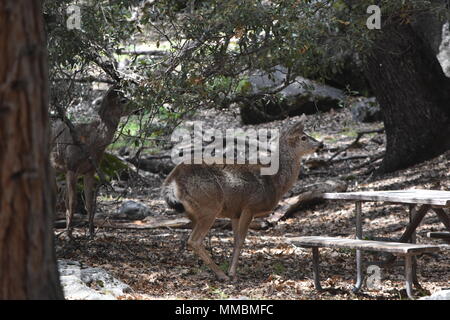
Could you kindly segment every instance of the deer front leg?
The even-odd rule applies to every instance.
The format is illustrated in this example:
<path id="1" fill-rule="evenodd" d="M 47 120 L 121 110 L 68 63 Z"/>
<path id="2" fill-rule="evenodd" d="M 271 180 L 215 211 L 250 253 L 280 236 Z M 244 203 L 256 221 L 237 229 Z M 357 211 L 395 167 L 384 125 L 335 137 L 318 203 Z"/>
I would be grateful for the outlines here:
<path id="1" fill-rule="evenodd" d="M 211 268 L 216 275 L 219 280 L 223 281 L 227 281 L 230 279 L 228 277 L 214 262 L 207 251 L 205 249 L 202 242 L 213 224 L 217 215 L 218 214 L 213 214 L 209 215 L 205 215 L 196 219 L 194 228 L 188 240 L 188 245 L 203 261 L 207 266 Z"/>
<path id="2" fill-rule="evenodd" d="M 67 190 L 66 199 L 66 231 L 69 238 L 72 238 L 72 223 L 74 212 L 76 208 L 76 191 L 77 175 L 72 171 L 67 171 L 66 174 L 66 186 Z"/>
<path id="3" fill-rule="evenodd" d="M 230 261 L 228 269 L 228 273 L 230 276 L 231 267 L 233 264 L 233 259 L 235 252 L 235 248 L 236 248 L 235 244 L 237 243 L 237 238 L 239 223 L 239 218 L 233 218 L 231 219 L 231 223 L 233 234 L 233 246 L 234 244 L 233 250 Z"/>
<path id="4" fill-rule="evenodd" d="M 233 251 L 232 260 L 229 268 L 228 275 L 233 278 L 233 282 L 237 280 L 237 267 L 241 249 L 242 249 L 248 229 L 253 217 L 252 213 L 249 211 L 243 211 L 239 219 L 232 219 L 232 225 L 234 237 L 234 247 Z"/>
<path id="5" fill-rule="evenodd" d="M 89 232 L 91 239 L 94 235 L 94 224 L 95 206 L 96 198 L 95 179 L 94 172 L 85 175 L 83 180 L 84 182 L 84 186 L 85 204 L 88 215 L 89 227 Z"/>

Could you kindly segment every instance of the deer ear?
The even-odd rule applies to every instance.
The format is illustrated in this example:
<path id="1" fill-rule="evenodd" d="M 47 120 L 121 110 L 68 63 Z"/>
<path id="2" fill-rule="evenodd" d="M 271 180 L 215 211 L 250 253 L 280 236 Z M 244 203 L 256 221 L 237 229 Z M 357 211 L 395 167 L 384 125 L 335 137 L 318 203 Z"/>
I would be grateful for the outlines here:
<path id="1" fill-rule="evenodd" d="M 297 134 L 302 133 L 304 129 L 304 125 L 303 121 L 300 121 L 293 125 L 292 129 L 291 127 L 291 132 Z"/>
<path id="2" fill-rule="evenodd" d="M 303 113 L 299 120 L 299 122 L 304 123 L 306 122 L 306 115 Z"/>
<path id="3" fill-rule="evenodd" d="M 294 131 L 297 133 L 302 133 L 304 130 L 304 125 L 306 121 L 306 117 L 303 113 L 299 120 L 294 126 Z"/>

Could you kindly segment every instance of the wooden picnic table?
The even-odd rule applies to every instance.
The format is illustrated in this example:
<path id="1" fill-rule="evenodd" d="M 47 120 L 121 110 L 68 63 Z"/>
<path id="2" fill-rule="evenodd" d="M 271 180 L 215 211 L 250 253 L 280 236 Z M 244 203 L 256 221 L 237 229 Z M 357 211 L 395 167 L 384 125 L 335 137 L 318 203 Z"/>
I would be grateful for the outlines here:
<path id="1" fill-rule="evenodd" d="M 362 202 L 386 202 L 392 204 L 405 204 L 409 206 L 409 223 L 404 232 L 398 241 L 405 243 L 409 242 L 416 243 L 416 230 L 422 221 L 426 214 L 430 211 L 434 212 L 445 227 L 450 233 L 450 218 L 443 208 L 450 208 L 450 191 L 413 189 L 412 190 L 373 191 L 350 192 L 340 193 L 324 193 L 322 198 L 332 200 L 340 200 L 355 201 L 356 205 L 355 209 L 356 219 L 356 239 L 362 239 L 362 213 L 361 206 Z M 362 259 L 362 255 L 361 250 L 356 250 L 356 257 L 357 279 L 355 286 L 354 291 L 358 291 L 361 287 L 363 282 Z M 416 273 L 416 263 L 414 258 L 413 279 L 415 285 L 419 286 Z"/>

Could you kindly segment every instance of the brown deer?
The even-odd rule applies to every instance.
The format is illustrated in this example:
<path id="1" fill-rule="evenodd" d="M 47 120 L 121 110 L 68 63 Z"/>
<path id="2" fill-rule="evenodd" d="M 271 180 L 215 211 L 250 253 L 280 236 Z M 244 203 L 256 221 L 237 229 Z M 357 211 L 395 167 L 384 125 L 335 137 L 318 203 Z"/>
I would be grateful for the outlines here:
<path id="1" fill-rule="evenodd" d="M 93 237 L 94 229 L 93 223 L 95 206 L 95 174 L 106 148 L 112 141 L 118 126 L 121 117 L 128 114 L 128 101 L 119 90 L 117 86 L 113 86 L 107 92 L 101 101 L 97 99 L 96 102 L 101 104 L 98 110 L 99 119 L 88 123 L 84 123 L 74 124 L 74 134 L 78 137 L 74 140 L 71 130 L 64 122 L 60 121 L 56 122 L 52 128 L 52 146 L 51 159 L 53 166 L 57 172 L 65 173 L 66 177 L 66 228 L 68 236 L 72 237 L 72 221 L 76 205 L 76 185 L 79 176 L 83 176 L 85 201 L 85 204 L 88 215 L 90 236 Z"/>
<path id="2" fill-rule="evenodd" d="M 176 166 L 163 183 L 162 193 L 168 205 L 179 212 L 185 212 L 192 222 L 193 230 L 188 240 L 188 245 L 214 272 L 219 280 L 229 280 L 228 276 L 216 265 L 202 244 L 203 240 L 217 217 L 226 217 L 231 219 L 234 241 L 234 248 L 228 274 L 235 281 L 239 256 L 250 224 L 253 218 L 268 215 L 274 210 L 282 196 L 292 187 L 298 177 L 300 169 L 300 158 L 306 154 L 313 153 L 323 144 L 304 133 L 304 115 L 300 121 L 281 134 L 279 141 L 279 168 L 277 173 L 273 175 L 261 175 L 260 171 L 261 165 L 235 164 L 228 165 L 187 164 L 181 163 Z"/>

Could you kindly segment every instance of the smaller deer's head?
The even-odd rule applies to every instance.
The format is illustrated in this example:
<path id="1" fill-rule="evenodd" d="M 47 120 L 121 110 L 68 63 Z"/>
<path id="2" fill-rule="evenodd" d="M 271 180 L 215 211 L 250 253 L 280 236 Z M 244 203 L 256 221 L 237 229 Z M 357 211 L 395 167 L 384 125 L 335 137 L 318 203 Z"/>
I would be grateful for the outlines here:
<path id="1" fill-rule="evenodd" d="M 94 99 L 91 103 L 91 107 L 98 113 L 100 109 L 103 99 L 103 97 L 98 97 Z"/>
<path id="2" fill-rule="evenodd" d="M 108 101 L 108 104 L 118 107 L 123 113 L 125 116 L 128 112 L 128 107 L 130 103 L 130 100 L 126 97 L 125 96 L 122 90 L 120 90 L 118 86 L 115 86 L 109 90 L 108 91 L 103 101 Z"/>
<path id="3" fill-rule="evenodd" d="M 99 109 L 99 114 L 101 118 L 105 120 L 106 118 L 118 120 L 122 117 L 131 114 L 131 104 L 129 99 L 125 97 L 124 93 L 121 91 L 117 85 L 115 85 L 107 91 L 107 93 L 101 98 L 95 100 L 95 103 L 100 104 Z"/>
<path id="4" fill-rule="evenodd" d="M 288 145 L 289 149 L 293 150 L 299 156 L 301 156 L 312 153 L 319 149 L 323 147 L 323 143 L 315 139 L 304 132 L 304 123 L 306 119 L 305 115 L 303 115 L 298 123 L 294 124 L 291 128 L 289 128 L 285 134 L 285 138 Z"/>

